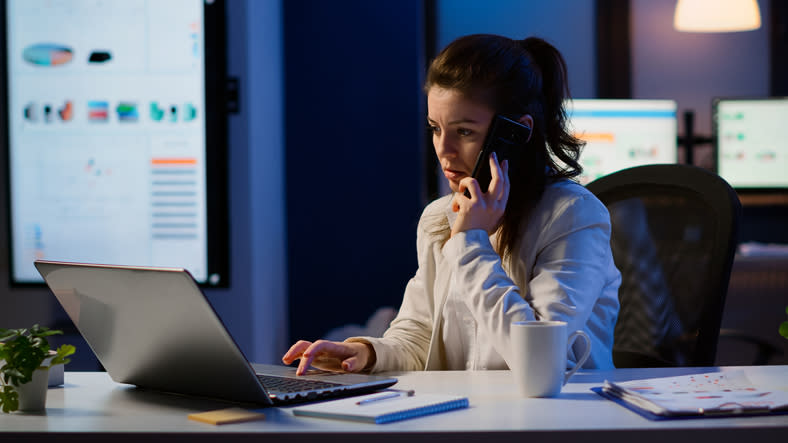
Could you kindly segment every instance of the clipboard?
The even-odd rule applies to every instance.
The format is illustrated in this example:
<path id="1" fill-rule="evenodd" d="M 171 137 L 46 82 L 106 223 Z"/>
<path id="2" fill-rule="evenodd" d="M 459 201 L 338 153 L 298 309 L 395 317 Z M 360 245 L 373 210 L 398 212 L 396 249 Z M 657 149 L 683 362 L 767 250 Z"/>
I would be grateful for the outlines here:
<path id="1" fill-rule="evenodd" d="M 602 386 L 590 388 L 592 391 L 651 420 L 706 418 L 788 414 L 788 391 L 768 389 L 754 385 L 747 378 L 743 371 L 730 371 L 688 375 L 684 376 L 614 382 L 606 380 Z"/>

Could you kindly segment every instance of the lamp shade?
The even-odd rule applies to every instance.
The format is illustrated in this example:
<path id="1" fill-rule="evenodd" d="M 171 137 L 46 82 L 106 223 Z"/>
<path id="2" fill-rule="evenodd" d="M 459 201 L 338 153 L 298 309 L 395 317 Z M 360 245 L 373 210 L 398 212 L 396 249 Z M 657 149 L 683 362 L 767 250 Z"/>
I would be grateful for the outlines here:
<path id="1" fill-rule="evenodd" d="M 756 0 L 678 0 L 674 16 L 674 26 L 676 30 L 688 32 L 725 32 L 744 31 L 758 29 L 761 25 L 760 11 Z"/>

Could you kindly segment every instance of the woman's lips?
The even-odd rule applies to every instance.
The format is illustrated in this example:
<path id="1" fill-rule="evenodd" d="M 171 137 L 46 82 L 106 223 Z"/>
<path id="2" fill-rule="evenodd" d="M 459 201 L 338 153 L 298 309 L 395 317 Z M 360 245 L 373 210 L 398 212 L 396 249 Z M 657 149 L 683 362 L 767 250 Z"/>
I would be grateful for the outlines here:
<path id="1" fill-rule="evenodd" d="M 456 181 L 458 182 L 463 178 L 468 175 L 468 174 L 462 171 L 449 169 L 443 169 L 444 174 L 447 179 L 452 181 Z"/>

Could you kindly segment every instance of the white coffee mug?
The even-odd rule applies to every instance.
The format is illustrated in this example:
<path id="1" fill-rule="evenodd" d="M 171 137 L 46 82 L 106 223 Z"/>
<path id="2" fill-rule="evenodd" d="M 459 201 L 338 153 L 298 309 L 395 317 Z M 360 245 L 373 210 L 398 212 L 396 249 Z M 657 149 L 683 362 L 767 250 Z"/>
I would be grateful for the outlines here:
<path id="1" fill-rule="evenodd" d="M 567 323 L 560 321 L 520 321 L 511 323 L 511 336 L 512 354 L 511 369 L 520 394 L 529 397 L 550 397 L 558 395 L 562 388 L 573 374 L 580 368 L 590 355 L 591 342 L 588 336 L 582 331 L 578 330 L 569 335 Z M 572 368 L 567 371 L 567 352 L 578 337 L 582 337 L 585 342 L 585 351 Z"/>

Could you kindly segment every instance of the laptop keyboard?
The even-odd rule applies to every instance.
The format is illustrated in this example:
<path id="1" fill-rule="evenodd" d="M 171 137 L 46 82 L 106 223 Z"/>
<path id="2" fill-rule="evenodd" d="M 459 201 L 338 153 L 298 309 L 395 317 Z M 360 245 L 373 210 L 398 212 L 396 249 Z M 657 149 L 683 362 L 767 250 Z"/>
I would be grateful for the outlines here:
<path id="1" fill-rule="evenodd" d="M 335 388 L 343 385 L 342 384 L 306 379 L 282 377 L 277 376 L 257 374 L 258 378 L 268 391 L 287 393 L 291 393 L 307 391 L 312 391 Z"/>

